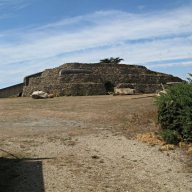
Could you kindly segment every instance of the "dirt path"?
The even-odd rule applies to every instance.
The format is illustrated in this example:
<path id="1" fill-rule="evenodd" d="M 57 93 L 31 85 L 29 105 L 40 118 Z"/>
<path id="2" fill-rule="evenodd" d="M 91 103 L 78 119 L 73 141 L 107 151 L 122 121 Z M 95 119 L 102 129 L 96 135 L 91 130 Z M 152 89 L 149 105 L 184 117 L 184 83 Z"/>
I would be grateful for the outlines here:
<path id="1" fill-rule="evenodd" d="M 9 156 L 9 161 L 5 162 L 0 160 L 0 170 L 3 170 L 2 164 L 11 165 L 10 170 L 4 172 L 6 173 L 10 182 L 6 186 L 1 187 L 0 191 L 37 192 L 86 192 L 90 191 L 99 192 L 134 192 L 139 191 L 188 192 L 192 191 L 192 176 L 190 168 L 186 166 L 187 159 L 179 150 L 166 152 L 160 152 L 157 147 L 152 147 L 129 138 L 135 134 L 156 129 L 155 124 L 155 109 L 152 97 L 136 99 L 133 97 L 120 97 L 102 96 L 100 97 L 72 97 L 56 98 L 52 100 L 32 100 L 28 98 L 16 99 L 4 99 L 0 100 L 0 148 L 12 153 L 22 160 L 16 161 L 7 154 L 1 151 L 0 154 L 3 157 Z"/>

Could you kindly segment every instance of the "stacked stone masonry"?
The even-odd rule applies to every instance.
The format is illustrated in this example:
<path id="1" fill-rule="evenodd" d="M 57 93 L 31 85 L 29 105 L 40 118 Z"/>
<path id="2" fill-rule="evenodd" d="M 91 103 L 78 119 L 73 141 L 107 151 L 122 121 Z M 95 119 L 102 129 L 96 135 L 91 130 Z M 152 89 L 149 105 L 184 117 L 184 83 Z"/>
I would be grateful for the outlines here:
<path id="1" fill-rule="evenodd" d="M 30 96 L 33 91 L 41 90 L 50 93 L 52 93 L 58 96 L 71 95 L 75 96 L 78 95 L 103 95 L 113 90 L 113 87 L 121 86 L 121 88 L 126 87 L 135 89 L 137 93 L 153 93 L 157 91 L 162 89 L 161 84 L 165 84 L 168 82 L 179 82 L 183 81 L 179 78 L 171 75 L 155 72 L 150 70 L 143 66 L 136 65 L 118 64 L 90 64 L 71 63 L 65 64 L 53 69 L 48 69 L 40 73 L 26 77 L 24 78 L 23 96 Z"/>
<path id="2" fill-rule="evenodd" d="M 23 91 L 23 83 L 19 83 L 21 84 L 18 84 L 8 87 L 1 89 L 0 90 L 0 98 L 14 97 L 21 96 Z"/>

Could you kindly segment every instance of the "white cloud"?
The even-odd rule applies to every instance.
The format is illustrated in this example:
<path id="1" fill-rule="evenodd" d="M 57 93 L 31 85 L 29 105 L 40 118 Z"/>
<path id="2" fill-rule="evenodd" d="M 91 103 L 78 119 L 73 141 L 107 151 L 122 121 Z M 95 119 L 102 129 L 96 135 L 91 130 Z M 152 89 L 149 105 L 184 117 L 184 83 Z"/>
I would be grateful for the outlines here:
<path id="1" fill-rule="evenodd" d="M 140 64 L 160 60 L 167 60 L 187 58 L 192 58 L 192 14 L 190 6 L 189 8 L 183 8 L 167 12 L 166 11 L 143 14 L 134 14 L 118 11 L 102 11 L 91 14 L 62 20 L 58 22 L 48 24 L 44 26 L 30 27 L 29 25 L 27 28 L 4 32 L 0 32 L 0 54 L 1 62 L 0 67 L 6 72 L 7 68 L 12 68 L 16 74 L 25 76 L 26 75 L 43 69 L 61 64 L 61 62 L 73 61 L 86 62 L 95 62 L 102 58 L 114 56 L 118 56 L 124 58 L 126 63 L 136 63 Z M 9 80 L 5 77 L 4 82 Z M 0 77 L 3 72 L 0 71 Z M 15 69 L 19 68 L 19 72 Z"/>
<path id="2" fill-rule="evenodd" d="M 180 67 L 185 67 L 192 66 L 192 61 L 188 61 L 186 62 L 182 62 L 176 63 L 178 62 L 168 63 L 162 63 L 151 65 L 146 65 L 150 68 L 164 68 L 175 67 L 179 66 Z"/>

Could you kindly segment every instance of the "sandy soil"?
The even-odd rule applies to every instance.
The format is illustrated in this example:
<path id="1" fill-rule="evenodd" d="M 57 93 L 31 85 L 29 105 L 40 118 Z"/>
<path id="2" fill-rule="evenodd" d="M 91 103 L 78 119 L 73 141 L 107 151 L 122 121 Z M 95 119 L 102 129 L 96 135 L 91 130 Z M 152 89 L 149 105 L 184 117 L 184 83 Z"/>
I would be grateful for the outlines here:
<path id="1" fill-rule="evenodd" d="M 156 110 L 153 104 L 154 100 L 152 95 L 144 95 L 140 96 L 120 96 L 74 97 L 64 97 L 45 100 L 33 100 L 29 98 L 0 99 L 0 155 L 3 159 L 0 158 L 0 177 L 6 178 L 0 184 L 0 192 L 12 191 L 27 192 L 86 192 L 90 191 L 99 192 L 132 192 L 141 191 L 184 192 L 188 192 L 192 191 L 192 170 L 190 166 L 190 158 L 178 149 L 173 151 L 163 152 L 159 151 L 159 146 L 150 146 L 133 139 L 135 134 L 157 130 L 156 121 Z"/>

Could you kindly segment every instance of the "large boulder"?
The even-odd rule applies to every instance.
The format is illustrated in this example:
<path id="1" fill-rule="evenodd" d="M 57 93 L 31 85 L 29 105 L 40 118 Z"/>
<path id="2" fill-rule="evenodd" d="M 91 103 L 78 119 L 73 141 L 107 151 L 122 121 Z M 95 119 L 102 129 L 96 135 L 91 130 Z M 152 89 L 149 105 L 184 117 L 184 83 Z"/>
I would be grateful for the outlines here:
<path id="1" fill-rule="evenodd" d="M 31 96 L 32 96 L 33 99 L 44 99 L 48 98 L 48 94 L 46 92 L 40 91 L 34 91 Z"/>
<path id="2" fill-rule="evenodd" d="M 114 95 L 134 95 L 136 91 L 134 90 L 136 89 L 126 88 L 119 88 L 115 87 L 114 90 Z"/>

